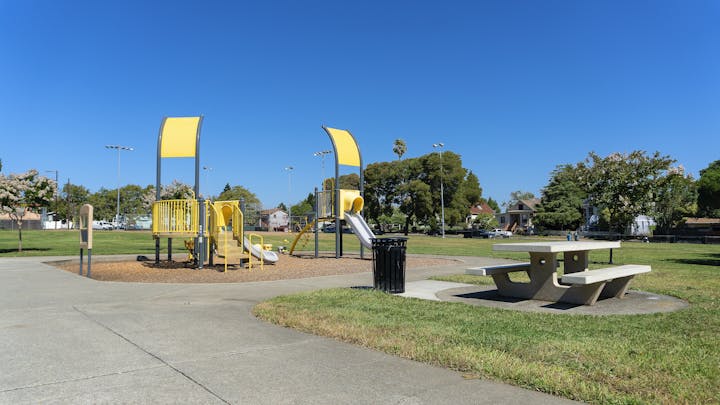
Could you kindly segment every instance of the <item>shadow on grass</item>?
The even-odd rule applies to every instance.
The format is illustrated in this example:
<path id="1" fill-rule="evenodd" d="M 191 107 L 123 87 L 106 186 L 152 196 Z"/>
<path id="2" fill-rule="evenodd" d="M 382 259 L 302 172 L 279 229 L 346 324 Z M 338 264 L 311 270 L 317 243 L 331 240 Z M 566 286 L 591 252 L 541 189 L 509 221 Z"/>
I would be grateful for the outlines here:
<path id="1" fill-rule="evenodd" d="M 711 266 L 720 266 L 720 253 L 714 253 L 712 254 L 706 254 L 704 258 L 682 259 L 667 259 L 666 261 L 682 264 L 698 265 Z"/>
<path id="2" fill-rule="evenodd" d="M 47 248 L 24 248 L 23 247 L 22 252 L 39 252 L 48 251 L 51 249 Z M 16 248 L 12 248 L 14 249 L 0 249 L 0 254 L 14 253 L 18 253 L 18 249 Z"/>

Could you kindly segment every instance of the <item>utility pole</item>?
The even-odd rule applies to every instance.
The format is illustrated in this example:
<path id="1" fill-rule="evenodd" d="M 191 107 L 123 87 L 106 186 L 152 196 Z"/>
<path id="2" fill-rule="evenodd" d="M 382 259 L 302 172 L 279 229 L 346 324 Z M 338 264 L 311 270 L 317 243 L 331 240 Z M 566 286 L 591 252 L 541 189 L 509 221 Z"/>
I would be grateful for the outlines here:
<path id="1" fill-rule="evenodd" d="M 294 168 L 293 166 L 288 166 L 283 169 L 288 172 L 288 199 L 289 197 L 288 204 L 288 221 L 289 219 L 288 228 L 289 232 L 292 232 L 292 212 L 290 198 L 291 200 L 291 175 Z"/>
<path id="2" fill-rule="evenodd" d="M 440 156 L 440 177 L 441 209 L 441 222 L 442 238 L 445 238 L 445 227 L 444 204 L 444 197 L 443 174 L 443 167 L 442 152 L 445 144 L 441 142 L 433 144 L 433 148 L 438 148 Z"/>

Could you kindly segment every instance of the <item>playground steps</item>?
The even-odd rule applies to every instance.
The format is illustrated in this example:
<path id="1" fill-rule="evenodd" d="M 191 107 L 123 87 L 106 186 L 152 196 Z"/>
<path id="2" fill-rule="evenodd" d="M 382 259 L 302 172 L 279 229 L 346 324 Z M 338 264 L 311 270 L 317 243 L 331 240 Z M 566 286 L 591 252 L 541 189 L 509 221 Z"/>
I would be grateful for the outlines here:
<path id="1" fill-rule="evenodd" d="M 228 259 L 233 261 L 238 260 L 242 257 L 248 255 L 243 255 L 243 251 L 238 242 L 233 237 L 232 232 L 220 231 L 218 235 L 216 250 L 218 256 L 225 259 L 226 255 Z M 227 235 L 227 245 L 225 242 L 225 238 Z"/>

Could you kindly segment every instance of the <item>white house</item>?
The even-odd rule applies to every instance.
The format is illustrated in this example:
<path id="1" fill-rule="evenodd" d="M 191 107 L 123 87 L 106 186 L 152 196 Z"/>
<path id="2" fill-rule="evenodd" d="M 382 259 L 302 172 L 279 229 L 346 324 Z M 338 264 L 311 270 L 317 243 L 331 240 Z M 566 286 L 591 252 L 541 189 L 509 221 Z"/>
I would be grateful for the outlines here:
<path id="1" fill-rule="evenodd" d="M 266 228 L 271 231 L 283 231 L 287 230 L 289 223 L 289 217 L 287 213 L 277 208 L 261 211 L 260 215 L 261 226 Z"/>

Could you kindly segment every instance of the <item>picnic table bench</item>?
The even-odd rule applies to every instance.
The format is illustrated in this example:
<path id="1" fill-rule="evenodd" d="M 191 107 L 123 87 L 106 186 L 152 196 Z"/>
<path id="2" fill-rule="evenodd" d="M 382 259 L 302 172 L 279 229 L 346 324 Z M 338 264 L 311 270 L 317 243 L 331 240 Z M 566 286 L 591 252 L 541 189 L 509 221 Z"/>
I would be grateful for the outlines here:
<path id="1" fill-rule="evenodd" d="M 633 277 L 639 274 L 650 272 L 652 267 L 645 265 L 625 265 L 593 270 L 588 269 L 590 250 L 620 248 L 620 242 L 575 241 L 539 242 L 504 244 L 494 244 L 493 251 L 521 251 L 530 253 L 531 262 L 505 264 L 470 268 L 466 270 L 466 274 L 492 276 L 501 296 L 588 305 L 594 305 L 598 298 L 623 298 Z M 509 273 L 523 271 L 530 277 L 530 282 L 517 282 L 510 280 Z M 559 263 L 557 253 L 563 253 L 563 275 L 558 279 Z"/>

